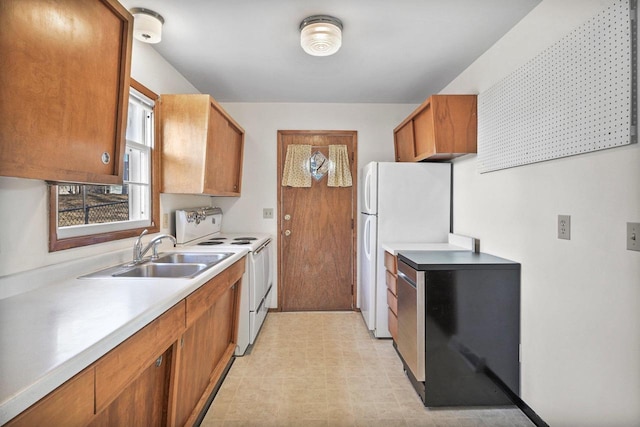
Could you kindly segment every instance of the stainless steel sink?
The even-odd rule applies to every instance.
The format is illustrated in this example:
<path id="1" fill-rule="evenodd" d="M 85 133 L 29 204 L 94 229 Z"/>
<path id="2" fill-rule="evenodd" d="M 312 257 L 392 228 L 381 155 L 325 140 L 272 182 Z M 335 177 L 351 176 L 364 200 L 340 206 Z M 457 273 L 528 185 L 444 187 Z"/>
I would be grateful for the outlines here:
<path id="1" fill-rule="evenodd" d="M 157 263 L 185 263 L 208 264 L 214 263 L 214 265 L 233 254 L 231 253 L 196 253 L 176 252 L 174 253 L 165 254 L 152 262 Z"/>
<path id="2" fill-rule="evenodd" d="M 157 260 L 147 260 L 142 263 L 134 265 L 129 263 L 107 268 L 78 278 L 90 278 L 192 278 L 211 268 L 233 254 L 232 252 L 203 253 L 175 252 L 161 255 Z"/>
<path id="3" fill-rule="evenodd" d="M 116 273 L 111 276 L 116 277 L 132 277 L 155 278 L 163 277 L 164 278 L 171 278 L 194 277 L 201 271 L 207 268 L 207 264 L 168 264 L 149 263 L 145 264 L 142 264 L 120 273 Z"/>

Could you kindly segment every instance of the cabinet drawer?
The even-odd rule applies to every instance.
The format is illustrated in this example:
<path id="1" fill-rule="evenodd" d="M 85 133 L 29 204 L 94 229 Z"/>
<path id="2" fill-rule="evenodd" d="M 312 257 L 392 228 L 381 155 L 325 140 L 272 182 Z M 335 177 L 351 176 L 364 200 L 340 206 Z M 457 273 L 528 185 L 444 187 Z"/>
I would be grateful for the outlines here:
<path id="1" fill-rule="evenodd" d="M 396 273 L 397 275 L 397 260 L 396 256 L 395 256 L 390 253 L 385 251 L 384 264 L 386 269 L 395 275 Z"/>
<path id="2" fill-rule="evenodd" d="M 212 306 L 218 298 L 220 298 L 226 291 L 230 287 L 242 278 L 245 268 L 246 257 L 244 257 L 213 278 L 191 294 L 186 299 L 186 325 L 189 326 L 194 322 Z"/>
<path id="3" fill-rule="evenodd" d="M 185 304 L 184 299 L 146 326 L 96 362 L 95 385 L 96 413 L 98 413 L 110 404 L 122 391 L 127 385 L 133 381 L 181 335 L 185 328 Z"/>
<path id="4" fill-rule="evenodd" d="M 397 298 L 388 288 L 387 293 L 387 302 L 390 309 L 397 315 Z"/>
<path id="5" fill-rule="evenodd" d="M 388 289 L 395 295 L 397 295 L 397 285 L 396 280 L 397 282 L 397 277 L 388 271 L 386 271 L 386 284 Z"/>
<path id="6" fill-rule="evenodd" d="M 74 426 L 82 426 L 87 424 L 93 415 L 93 401 L 94 371 L 92 365 L 46 396 L 37 403 L 9 422 L 6 427 L 26 426 L 24 427 L 47 425 Z"/>
<path id="7" fill-rule="evenodd" d="M 398 327 L 398 321 L 397 316 L 390 310 L 392 309 L 388 309 L 388 325 L 390 333 L 394 341 L 397 341 Z"/>

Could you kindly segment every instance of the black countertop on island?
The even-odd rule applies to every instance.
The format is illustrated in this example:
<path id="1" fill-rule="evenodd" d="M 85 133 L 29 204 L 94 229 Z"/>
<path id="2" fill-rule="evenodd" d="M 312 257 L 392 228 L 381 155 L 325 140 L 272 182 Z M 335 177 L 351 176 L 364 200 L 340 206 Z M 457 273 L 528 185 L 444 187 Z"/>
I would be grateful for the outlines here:
<path id="1" fill-rule="evenodd" d="M 520 269 L 520 264 L 513 261 L 491 255 L 484 253 L 477 253 L 469 251 L 400 251 L 397 258 L 413 268 L 420 271 L 439 270 L 489 269 L 494 269 L 499 266 L 502 269 Z"/>

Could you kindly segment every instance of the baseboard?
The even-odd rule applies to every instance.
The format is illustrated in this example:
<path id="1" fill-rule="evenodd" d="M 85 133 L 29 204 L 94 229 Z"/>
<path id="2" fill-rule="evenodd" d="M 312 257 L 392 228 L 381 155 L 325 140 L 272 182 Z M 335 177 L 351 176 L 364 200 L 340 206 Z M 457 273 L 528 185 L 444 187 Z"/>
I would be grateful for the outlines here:
<path id="1" fill-rule="evenodd" d="M 523 414 L 529 418 L 537 427 L 549 427 L 549 425 L 530 407 L 516 394 L 512 391 L 490 370 L 486 370 L 486 374 L 491 377 L 493 380 L 508 396 L 515 406 L 519 408 Z M 414 387 L 413 388 L 420 397 L 423 402 L 425 401 L 424 387 L 424 383 L 417 381 L 406 364 L 397 348 L 396 342 L 394 340 L 393 346 L 396 351 L 396 353 L 401 360 L 405 369 L 408 378 Z"/>
<path id="2" fill-rule="evenodd" d="M 514 404 L 538 427 L 549 427 L 549 425 L 531 408 L 521 399 L 516 396 L 513 398 Z"/>
<path id="3" fill-rule="evenodd" d="M 193 426 L 200 426 L 211 405 L 213 401 L 224 381 L 229 371 L 235 360 L 235 356 L 232 356 L 225 367 L 222 374 L 220 378 L 217 382 L 210 395 L 197 418 Z"/>

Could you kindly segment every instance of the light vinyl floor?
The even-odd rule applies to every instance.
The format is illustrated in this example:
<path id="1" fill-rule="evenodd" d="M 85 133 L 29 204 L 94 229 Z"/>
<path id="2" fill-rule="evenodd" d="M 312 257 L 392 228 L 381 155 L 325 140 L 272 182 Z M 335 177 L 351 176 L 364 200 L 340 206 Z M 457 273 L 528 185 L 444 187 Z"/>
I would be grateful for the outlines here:
<path id="1" fill-rule="evenodd" d="M 425 409 L 403 371 L 401 362 L 392 346 L 392 341 L 375 339 L 369 333 L 359 312 L 301 312 L 297 313 L 269 313 L 251 353 L 236 359 L 204 419 L 202 426 L 387 426 L 515 427 L 534 426 L 517 407 L 501 408 Z"/>

